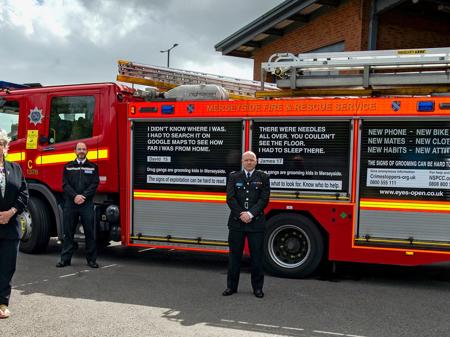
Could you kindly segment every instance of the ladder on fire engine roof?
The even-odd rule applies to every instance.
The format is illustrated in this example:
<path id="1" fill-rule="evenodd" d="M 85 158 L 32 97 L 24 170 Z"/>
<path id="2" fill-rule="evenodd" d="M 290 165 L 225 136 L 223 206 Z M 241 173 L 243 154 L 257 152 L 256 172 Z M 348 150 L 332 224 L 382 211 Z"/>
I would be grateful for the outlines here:
<path id="1" fill-rule="evenodd" d="M 261 63 L 261 78 L 265 78 L 268 73 L 272 74 L 280 91 L 271 93 L 263 91 L 257 92 L 256 97 L 317 96 L 361 95 L 365 96 L 388 95 L 425 95 L 435 93 L 450 93 L 450 48 L 431 48 L 429 49 L 395 50 L 361 51 L 357 52 L 306 53 L 296 55 L 288 53 L 280 53 L 272 55 L 267 63 Z"/>
<path id="2" fill-rule="evenodd" d="M 237 99 L 247 99 L 254 98 L 256 91 L 261 90 L 261 83 L 258 81 L 247 80 L 210 74 L 199 72 L 182 70 L 142 64 L 122 60 L 118 60 L 118 71 L 117 80 L 123 82 L 157 87 L 160 91 L 166 91 L 184 84 L 215 84 L 220 86 L 227 90 L 230 98 Z M 264 86 L 265 90 L 269 90 L 274 91 L 278 90 L 275 84 L 267 82 Z"/>

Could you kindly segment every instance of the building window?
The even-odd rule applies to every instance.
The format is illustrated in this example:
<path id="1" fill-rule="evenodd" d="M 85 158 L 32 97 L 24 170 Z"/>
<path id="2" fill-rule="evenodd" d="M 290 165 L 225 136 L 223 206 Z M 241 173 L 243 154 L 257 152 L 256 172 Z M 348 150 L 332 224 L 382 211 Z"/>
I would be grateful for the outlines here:
<path id="1" fill-rule="evenodd" d="M 316 49 L 309 51 L 309 53 L 314 53 L 333 52 L 341 52 L 345 51 L 345 44 L 344 42 L 341 42 L 337 43 L 329 45 Z"/>
<path id="2" fill-rule="evenodd" d="M 312 50 L 306 53 L 318 53 L 341 52 L 345 51 L 345 44 L 344 42 L 340 42 L 334 44 L 325 46 L 317 49 Z M 302 75 L 309 76 L 330 76 L 337 75 L 340 73 L 337 71 L 331 71 L 327 72 L 323 71 L 305 71 Z"/>

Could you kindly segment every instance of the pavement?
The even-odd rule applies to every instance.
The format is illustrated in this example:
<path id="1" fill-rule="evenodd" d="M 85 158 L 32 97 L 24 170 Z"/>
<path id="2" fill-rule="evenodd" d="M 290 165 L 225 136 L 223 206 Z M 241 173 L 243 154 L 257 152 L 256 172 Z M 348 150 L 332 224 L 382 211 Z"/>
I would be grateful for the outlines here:
<path id="1" fill-rule="evenodd" d="M 11 318 L 0 321 L 0 335 L 13 337 L 60 336 L 232 336 L 379 337 L 384 336 L 401 337 L 448 336 L 450 329 L 447 306 L 450 301 L 450 264 L 413 268 L 356 264 L 338 264 L 336 274 L 319 275 L 308 279 L 285 279 L 267 275 L 264 289 L 266 296 L 262 299 L 255 298 L 251 290 L 248 260 L 244 264 L 238 293 L 228 297 L 221 296 L 226 280 L 227 257 L 222 255 L 191 253 L 169 250 L 126 248 L 115 245 L 99 253 L 100 269 L 91 269 L 86 264 L 82 244 L 72 261 L 72 266 L 56 268 L 60 247 L 53 242 L 45 254 L 35 255 L 20 254 L 16 273 L 13 282 L 14 287 L 10 304 Z"/>

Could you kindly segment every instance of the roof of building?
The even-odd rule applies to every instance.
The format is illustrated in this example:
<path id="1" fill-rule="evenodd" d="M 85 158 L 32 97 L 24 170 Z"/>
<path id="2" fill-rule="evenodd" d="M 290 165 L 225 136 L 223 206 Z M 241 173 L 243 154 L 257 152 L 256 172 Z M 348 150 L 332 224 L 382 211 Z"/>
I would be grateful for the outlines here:
<path id="1" fill-rule="evenodd" d="M 289 30 L 295 29 L 305 24 L 312 19 L 312 17 L 318 15 L 322 12 L 338 6 L 342 0 L 287 0 L 280 4 L 215 45 L 215 49 L 225 55 L 244 57 L 251 57 L 254 50 L 282 36 Z"/>
<path id="2" fill-rule="evenodd" d="M 334 9 L 347 0 L 286 0 L 215 45 L 215 49 L 225 55 L 248 58 L 252 57 L 255 50 L 280 38 L 287 33 L 300 27 L 315 19 L 316 17 L 324 14 Z M 401 5 L 404 9 L 412 9 L 417 8 L 418 11 L 431 10 L 436 13 L 446 14 L 450 14 L 450 7 L 449 0 L 375 0 L 375 4 L 374 13 L 381 14 L 393 8 Z"/>

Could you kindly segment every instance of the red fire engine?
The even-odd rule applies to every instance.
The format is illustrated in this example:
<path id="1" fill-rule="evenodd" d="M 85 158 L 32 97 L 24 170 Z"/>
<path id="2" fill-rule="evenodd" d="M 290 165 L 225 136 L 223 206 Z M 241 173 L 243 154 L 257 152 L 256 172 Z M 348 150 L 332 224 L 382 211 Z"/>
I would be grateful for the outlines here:
<path id="1" fill-rule="evenodd" d="M 241 169 L 240 157 L 243 151 L 252 150 L 258 156 L 258 168 L 270 173 L 272 194 L 266 214 L 265 264 L 269 272 L 284 276 L 303 277 L 312 274 L 323 260 L 408 265 L 418 265 L 450 260 L 450 103 L 448 70 L 450 62 L 450 51 L 446 49 L 410 50 L 293 55 L 279 53 L 263 66 L 263 75 L 270 71 L 281 90 L 258 91 L 256 96 L 278 98 L 274 99 L 209 99 L 223 97 L 227 93 L 216 86 L 177 87 L 173 97 L 168 91 L 164 99 L 136 96 L 136 91 L 112 83 L 34 88 L 3 91 L 0 95 L 0 127 L 6 129 L 12 137 L 8 158 L 21 164 L 28 181 L 31 197 L 28 211 L 21 215 L 23 234 L 21 251 L 38 252 L 46 248 L 50 236 L 61 236 L 61 195 L 62 165 L 74 158 L 73 149 L 77 142 L 84 141 L 89 149 L 88 158 L 99 165 L 100 184 L 96 201 L 97 236 L 100 242 L 119 241 L 126 246 L 153 247 L 227 253 L 227 210 L 225 188 L 228 173 Z M 201 76 L 205 82 L 226 86 L 233 95 L 249 96 L 256 84 L 195 73 L 146 66 L 120 61 L 119 79 L 144 83 L 192 83 Z"/>

